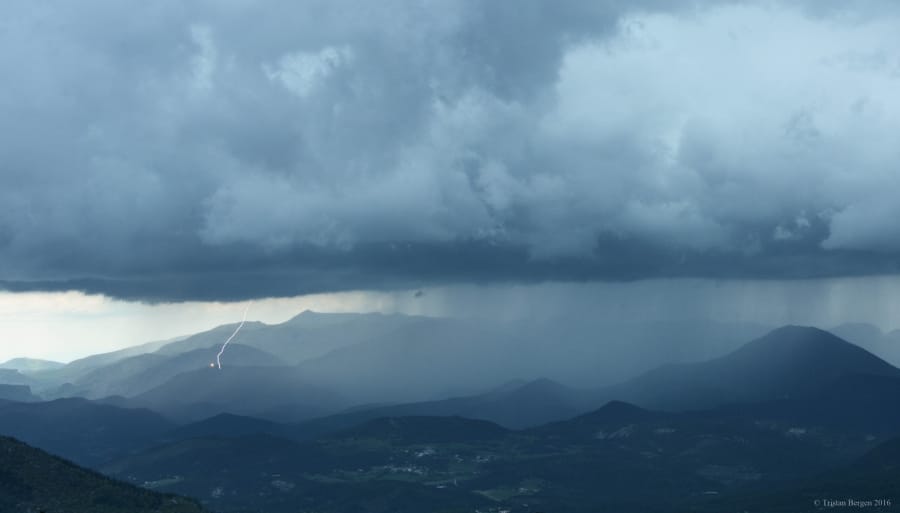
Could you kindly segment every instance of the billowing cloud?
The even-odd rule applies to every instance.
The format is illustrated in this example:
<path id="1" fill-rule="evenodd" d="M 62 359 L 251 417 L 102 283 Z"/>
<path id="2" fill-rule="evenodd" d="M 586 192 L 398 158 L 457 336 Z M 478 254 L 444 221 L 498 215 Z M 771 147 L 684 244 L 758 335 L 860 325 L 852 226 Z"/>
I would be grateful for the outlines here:
<path id="1" fill-rule="evenodd" d="M 164 1 L 135 6 L 109 0 L 38 2 L 10 1 L 0 37 L 0 134 L 0 284 L 10 290 L 79 290 L 147 300 L 230 299 L 352 289 L 383 289 L 463 282 L 553 280 L 612 280 L 678 276 L 790 278 L 900 272 L 900 232 L 894 193 L 900 185 L 900 15 L 892 3 L 790 2 L 659 2 L 487 2 L 463 0 L 409 1 L 196 2 Z"/>

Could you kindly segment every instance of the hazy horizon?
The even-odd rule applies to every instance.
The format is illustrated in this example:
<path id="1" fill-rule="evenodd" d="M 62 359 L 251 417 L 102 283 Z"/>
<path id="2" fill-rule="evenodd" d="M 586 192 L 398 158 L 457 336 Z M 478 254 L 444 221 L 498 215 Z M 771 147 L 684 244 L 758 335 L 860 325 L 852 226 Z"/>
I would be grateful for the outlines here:
<path id="1" fill-rule="evenodd" d="M 865 277 L 826 280 L 756 281 L 686 279 L 650 280 L 622 283 L 552 283 L 525 285 L 463 285 L 388 292 L 363 291 L 226 303 L 199 302 L 150 304 L 122 301 L 96 295 L 40 293 L 0 294 L 0 340 L 12 340 L 17 343 L 0 345 L 0 362 L 16 357 L 34 357 L 64 362 L 98 353 L 191 334 L 239 321 L 247 308 L 249 320 L 271 324 L 283 322 L 305 310 L 327 313 L 387 313 L 467 318 L 491 318 L 503 321 L 539 318 L 559 318 L 585 316 L 625 322 L 670 321 L 722 321 L 758 323 L 775 327 L 787 324 L 809 325 L 827 329 L 846 323 L 867 323 L 887 332 L 900 328 L 895 312 L 900 310 L 900 277 Z"/>

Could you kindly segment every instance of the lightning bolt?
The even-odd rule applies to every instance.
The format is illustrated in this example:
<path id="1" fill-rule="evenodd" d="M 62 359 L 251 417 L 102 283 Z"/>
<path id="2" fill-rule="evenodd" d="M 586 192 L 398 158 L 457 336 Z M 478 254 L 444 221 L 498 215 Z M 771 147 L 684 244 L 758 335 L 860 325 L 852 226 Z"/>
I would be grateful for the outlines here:
<path id="1" fill-rule="evenodd" d="M 236 336 L 243 326 L 246 320 L 250 305 L 248 304 L 244 311 L 243 316 L 241 321 L 232 334 L 226 339 L 216 357 L 216 362 L 218 369 L 222 368 L 221 362 L 221 358 L 231 340 Z"/>

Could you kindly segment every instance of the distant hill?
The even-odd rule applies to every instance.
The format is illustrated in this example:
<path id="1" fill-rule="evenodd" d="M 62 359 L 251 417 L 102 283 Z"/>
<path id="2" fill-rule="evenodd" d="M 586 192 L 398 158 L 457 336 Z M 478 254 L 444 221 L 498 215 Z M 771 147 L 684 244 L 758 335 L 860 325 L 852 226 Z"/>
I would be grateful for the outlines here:
<path id="1" fill-rule="evenodd" d="M 68 382 L 56 389 L 45 392 L 46 397 L 75 397 L 79 396 L 94 399 L 114 395 L 120 395 L 121 391 L 130 389 L 128 382 L 134 377 L 149 368 L 153 368 L 167 360 L 164 356 L 148 353 L 117 360 L 108 364 L 101 365 L 77 378 L 72 382 Z"/>
<path id="2" fill-rule="evenodd" d="M 172 440 L 180 440 L 194 438 L 217 437 L 234 437 L 254 435 L 269 435 L 290 438 L 295 430 L 291 425 L 278 423 L 253 417 L 223 413 L 196 422 L 181 426 L 166 434 L 164 438 Z"/>
<path id="3" fill-rule="evenodd" d="M 14 369 L 0 369 L 0 384 L 15 385 L 33 385 L 37 383 L 33 377 L 24 374 Z"/>
<path id="4" fill-rule="evenodd" d="M 222 344 L 236 329 L 239 324 L 238 322 L 218 326 L 209 330 L 187 336 L 159 347 L 155 352 L 162 355 L 174 355 L 211 347 Z M 246 321 L 233 342 L 251 346 L 259 332 L 266 332 L 269 326 L 264 323 L 255 321 Z"/>
<path id="5" fill-rule="evenodd" d="M 308 421 L 298 425 L 298 432 L 308 436 L 315 436 L 332 432 L 382 417 L 434 416 L 451 417 L 455 416 L 492 422 L 511 429 L 534 426 L 553 421 L 566 419 L 585 411 L 585 392 L 567 387 L 546 378 L 525 383 L 511 383 L 486 393 L 440 400 L 371 407 L 359 407 L 354 410 Z"/>
<path id="6" fill-rule="evenodd" d="M 65 364 L 58 362 L 46 360 L 27 358 L 15 358 L 0 364 L 0 369 L 10 369 L 25 372 L 31 372 L 57 369 L 64 366 Z"/>
<path id="7" fill-rule="evenodd" d="M 73 361 L 59 368 L 40 371 L 35 373 L 35 377 L 52 386 L 74 381 L 86 374 L 99 367 L 130 357 L 153 352 L 179 338 L 145 343 L 115 351 L 93 355 Z"/>
<path id="8" fill-rule="evenodd" d="M 213 363 L 220 346 L 216 345 L 173 355 L 156 353 L 143 354 L 118 360 L 110 364 L 101 366 L 82 376 L 61 392 L 68 396 L 76 395 L 91 398 L 100 398 L 110 396 L 130 397 L 147 391 L 184 372 L 207 368 Z M 239 344 L 231 344 L 222 359 L 226 366 L 283 366 L 284 362 L 272 355 L 258 349 Z"/>
<path id="9" fill-rule="evenodd" d="M 683 322 L 615 323 L 587 318 L 555 318 L 507 322 L 500 320 L 458 319 L 376 314 L 329 314 L 306 311 L 283 323 L 272 325 L 256 322 L 245 323 L 232 346 L 256 349 L 297 368 L 308 384 L 341 395 L 351 404 L 416 402 L 475 395 L 515 379 L 532 380 L 544 377 L 583 388 L 616 383 L 667 362 L 699 361 L 726 353 L 743 341 L 763 331 L 766 327 L 740 323 Z M 235 323 L 172 341 L 156 342 L 78 360 L 58 369 L 30 373 L 33 382 L 17 378 L 16 384 L 30 384 L 37 395 L 47 398 L 81 396 L 98 399 L 108 396 L 136 396 L 164 383 L 168 379 L 210 359 L 205 352 L 218 347 L 235 330 Z M 274 365 L 237 354 L 236 349 L 225 354 L 226 365 Z M 508 418 L 507 425 L 526 425 L 547 419 Z M 184 366 L 165 359 L 196 352 L 199 361 L 179 360 Z M 278 404 L 265 416 L 293 422 L 300 417 L 278 416 Z M 206 409 L 199 418 L 216 410 Z"/>
<path id="10" fill-rule="evenodd" d="M 160 494 L 110 479 L 90 470 L 85 469 L 14 439 L 0 436 L 0 511 L 7 513 L 63 512 L 68 513 L 202 513 L 203 509 L 195 501 L 177 496 Z"/>
<path id="11" fill-rule="evenodd" d="M 290 410 L 291 416 L 304 419 L 331 413 L 347 406 L 343 400 L 329 391 L 309 384 L 295 367 L 282 366 L 264 367 L 242 366 L 226 366 L 221 369 L 207 367 L 200 370 L 182 373 L 163 384 L 133 398 L 128 402 L 136 406 L 149 408 L 184 422 L 191 422 L 222 413 L 229 413 L 241 415 L 254 415 L 273 410 Z"/>
<path id="12" fill-rule="evenodd" d="M 612 323 L 589 319 L 560 318 L 511 322 L 464 319 L 413 319 L 386 337 L 334 350 L 320 357 L 302 362 L 299 367 L 311 382 L 330 388 L 359 403 L 413 402 L 472 395 L 513 380 L 546 378 L 580 388 L 592 388 L 622 381 L 665 363 L 699 361 L 726 353 L 755 336 L 765 333 L 766 328 L 735 323 Z M 402 367 L 394 364 L 403 361 Z"/>
<path id="13" fill-rule="evenodd" d="M 544 379 L 480 394 L 445 399 L 359 409 L 305 423 L 300 427 L 314 434 L 380 417 L 424 415 L 460 416 L 491 421 L 509 428 L 522 428 L 570 418 L 610 401 L 621 400 L 658 410 L 696 410 L 734 403 L 746 403 L 808 398 L 843 378 L 862 376 L 900 377 L 900 371 L 872 354 L 820 329 L 790 326 L 774 330 L 724 356 L 706 362 L 666 365 L 621 384 L 592 391 L 575 389 Z M 846 402 L 859 404 L 862 396 L 858 394 Z M 791 406 L 801 412 L 811 404 L 801 403 L 804 407 Z"/>
<path id="14" fill-rule="evenodd" d="M 510 428 L 523 428 L 542 424 L 556 420 L 569 418 L 584 410 L 585 391 L 571 388 L 548 379 L 537 379 L 509 389 L 503 389 L 475 397 L 471 403 L 461 408 L 458 415 L 478 419 L 488 420 Z"/>
<path id="15" fill-rule="evenodd" d="M 401 315 L 318 313 L 307 310 L 283 323 L 272 325 L 256 322 L 246 322 L 234 342 L 263 350 L 276 356 L 290 364 L 294 364 L 324 355 L 334 349 L 381 340 L 390 336 L 397 329 L 409 323 L 414 323 L 423 318 Z M 176 354 L 220 344 L 233 332 L 238 324 L 229 324 L 196 334 L 160 348 L 159 354 Z"/>
<path id="16" fill-rule="evenodd" d="M 806 327 L 788 326 L 774 330 L 766 335 L 750 342 L 728 355 L 702 363 L 666 365 L 622 384 L 605 389 L 599 394 L 602 398 L 623 400 L 651 408 L 670 410 L 701 409 L 723 404 L 739 402 L 751 402 L 804 397 L 841 377 L 857 374 L 880 376 L 900 377 L 900 370 L 861 348 L 822 330 Z"/>
<path id="17" fill-rule="evenodd" d="M 31 402 L 40 400 L 40 398 L 32 394 L 30 387 L 27 385 L 10 385 L 0 384 L 0 400 L 24 402 Z"/>
<path id="18" fill-rule="evenodd" d="M 12 436 L 49 452 L 60 455 L 83 465 L 92 466 L 122 453 L 138 449 L 174 427 L 171 423 L 155 413 L 147 410 L 127 409 L 98 404 L 81 398 L 32 403 L 0 402 L 0 435 Z"/>
<path id="19" fill-rule="evenodd" d="M 306 310 L 284 323 L 272 327 L 268 337 L 260 341 L 256 347 L 280 356 L 290 363 L 299 363 L 323 356 L 332 351 L 342 348 L 373 343 L 377 344 L 397 338 L 399 334 L 406 326 L 425 322 L 433 322 L 431 318 L 396 314 L 369 313 L 365 314 L 345 313 L 322 313 Z"/>
<path id="20" fill-rule="evenodd" d="M 618 382 L 668 362 L 699 361 L 727 353 L 741 343 L 766 331 L 768 327 L 739 323 L 612 323 L 589 319 L 559 318 L 508 323 L 503 321 L 374 314 L 337 314 L 306 311 L 279 325 L 246 322 L 234 342 L 262 350 L 290 364 L 297 364 L 309 383 L 332 390 L 357 403 L 375 403 L 423 401 L 474 394 L 514 379 L 532 380 L 544 377 L 586 388 Z M 235 330 L 235 323 L 190 336 L 160 348 L 157 354 L 172 355 L 219 344 Z M 393 365 L 399 358 L 406 363 L 402 366 Z"/>
<path id="21" fill-rule="evenodd" d="M 499 439 L 507 435 L 509 431 L 488 421 L 467 419 L 460 417 L 419 417 L 403 417 L 381 418 L 370 421 L 351 429 L 339 433 L 333 436 L 342 439 L 372 439 L 384 442 L 403 444 L 460 443 Z"/>
<path id="22" fill-rule="evenodd" d="M 532 429 L 533 432 L 557 438 L 569 439 L 593 436 L 602 428 L 606 429 L 610 432 L 614 432 L 619 428 L 635 424 L 678 419 L 674 414 L 646 410 L 637 406 L 619 401 L 611 401 L 598 409 L 570 419 L 551 423 Z"/>

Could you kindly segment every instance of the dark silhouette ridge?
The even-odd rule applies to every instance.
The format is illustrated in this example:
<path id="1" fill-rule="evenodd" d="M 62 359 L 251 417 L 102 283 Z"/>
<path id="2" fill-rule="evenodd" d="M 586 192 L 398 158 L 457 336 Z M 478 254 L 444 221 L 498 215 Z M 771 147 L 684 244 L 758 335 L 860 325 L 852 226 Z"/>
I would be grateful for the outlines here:
<path id="1" fill-rule="evenodd" d="M 19 512 L 80 512 L 103 513 L 203 513 L 203 509 L 196 501 L 173 495 L 157 493 L 111 479 L 95 472 L 81 467 L 12 438 L 0 436 L 0 511 L 12 513 Z"/>

